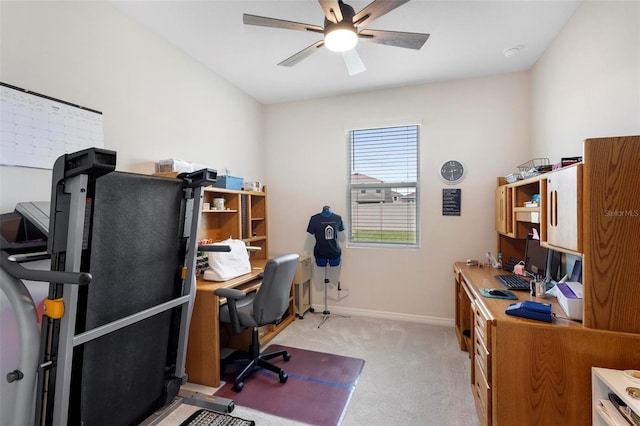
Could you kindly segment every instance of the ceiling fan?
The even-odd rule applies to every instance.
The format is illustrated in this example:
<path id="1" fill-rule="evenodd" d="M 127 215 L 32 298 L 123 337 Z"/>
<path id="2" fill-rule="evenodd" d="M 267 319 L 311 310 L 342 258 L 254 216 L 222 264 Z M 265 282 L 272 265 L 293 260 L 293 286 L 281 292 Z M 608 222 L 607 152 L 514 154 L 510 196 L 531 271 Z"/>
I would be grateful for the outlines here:
<path id="1" fill-rule="evenodd" d="M 243 14 L 243 24 L 312 32 L 323 34 L 324 38 L 316 42 L 281 62 L 277 65 L 291 67 L 309 56 L 324 45 L 330 50 L 342 53 L 345 64 L 350 75 L 358 74 L 366 69 L 355 47 L 359 40 L 399 47 L 419 50 L 428 39 L 429 34 L 378 30 L 364 28 L 376 19 L 404 4 L 410 0 L 393 1 L 389 0 L 375 0 L 356 14 L 352 7 L 340 0 L 317 0 L 325 13 L 324 27 L 278 19 L 247 14 Z"/>

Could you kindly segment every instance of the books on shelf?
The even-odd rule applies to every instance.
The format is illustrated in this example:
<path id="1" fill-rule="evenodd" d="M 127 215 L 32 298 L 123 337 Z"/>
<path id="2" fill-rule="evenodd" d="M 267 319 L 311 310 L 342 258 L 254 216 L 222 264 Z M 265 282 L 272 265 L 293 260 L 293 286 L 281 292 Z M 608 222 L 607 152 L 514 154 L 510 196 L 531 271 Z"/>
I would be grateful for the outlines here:
<path id="1" fill-rule="evenodd" d="M 628 405 L 614 393 L 609 393 L 608 398 L 609 398 L 609 402 L 613 410 L 618 412 L 618 413 L 622 414 L 624 420 L 622 424 L 624 426 L 629 425 L 636 426 L 640 426 L 640 416 L 636 413 L 632 411 L 630 407 L 626 406 Z"/>

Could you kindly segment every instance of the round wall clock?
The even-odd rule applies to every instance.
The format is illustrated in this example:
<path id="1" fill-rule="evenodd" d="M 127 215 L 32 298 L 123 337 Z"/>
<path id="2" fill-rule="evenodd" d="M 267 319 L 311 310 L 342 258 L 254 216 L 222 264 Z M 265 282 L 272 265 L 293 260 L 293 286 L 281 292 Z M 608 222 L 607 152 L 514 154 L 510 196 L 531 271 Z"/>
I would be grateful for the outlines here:
<path id="1" fill-rule="evenodd" d="M 450 160 L 443 163 L 440 168 L 440 177 L 445 183 L 450 184 L 456 184 L 460 182 L 464 179 L 465 173 L 466 171 L 463 164 L 459 161 L 455 160 Z"/>

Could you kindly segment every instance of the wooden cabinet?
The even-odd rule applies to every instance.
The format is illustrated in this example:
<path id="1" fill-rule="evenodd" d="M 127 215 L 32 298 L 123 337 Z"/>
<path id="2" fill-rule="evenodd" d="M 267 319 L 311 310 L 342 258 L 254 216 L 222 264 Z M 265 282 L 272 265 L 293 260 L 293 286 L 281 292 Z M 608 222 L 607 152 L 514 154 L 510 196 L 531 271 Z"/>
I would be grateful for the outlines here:
<path id="1" fill-rule="evenodd" d="M 637 369 L 640 362 L 640 271 L 638 260 L 640 252 L 640 136 L 586 139 L 584 143 L 583 163 L 510 184 L 499 180 L 496 192 L 496 228 L 498 232 L 498 251 L 502 251 L 506 259 L 513 253 L 523 258 L 526 229 L 539 227 L 543 245 L 562 252 L 583 257 L 583 322 L 569 321 L 555 299 L 547 299 L 556 315 L 550 324 L 508 316 L 503 312 L 511 301 L 483 298 L 478 289 L 498 286 L 492 270 L 458 264 L 454 266 L 456 287 L 456 331 L 461 349 L 471 352 L 471 384 L 481 423 L 491 425 L 532 424 L 590 424 L 592 420 L 591 395 L 591 368 L 595 366 L 613 369 Z M 540 193 L 540 206 L 528 207 L 522 205 L 535 193 Z M 508 200 L 512 199 L 513 233 L 504 225 L 509 218 Z M 473 321 L 470 345 L 465 341 L 464 330 L 469 327 L 469 316 Z M 593 424 L 604 424 L 601 416 L 593 411 Z M 606 380 L 601 378 L 596 391 L 603 392 Z M 517 293 L 518 300 L 530 299 L 528 293 Z"/>
<path id="2" fill-rule="evenodd" d="M 268 259 L 267 216 L 267 209 L 266 192 L 242 191 L 210 187 L 204 190 L 203 205 L 209 209 L 203 209 L 199 233 L 200 240 L 209 240 L 217 242 L 230 238 L 243 240 L 248 246 L 255 248 L 251 252 L 250 259 Z M 219 199 L 224 200 L 224 209 L 215 208 Z"/>
<path id="3" fill-rule="evenodd" d="M 587 139 L 584 144 L 583 189 L 583 250 L 584 326 L 605 330 L 640 333 L 640 265 L 638 257 L 640 253 L 640 136 Z"/>
<path id="4" fill-rule="evenodd" d="M 481 425 L 489 425 L 491 417 L 491 403 L 492 399 L 491 378 L 491 354 L 489 349 L 491 344 L 491 317 L 485 310 L 483 305 L 474 301 L 471 305 L 474 320 L 472 353 L 473 362 L 471 366 L 472 390 Z"/>
<path id="5" fill-rule="evenodd" d="M 540 204 L 533 206 L 526 204 L 530 203 L 535 195 L 540 195 L 540 177 L 534 177 L 508 184 L 503 183 L 503 178 L 498 178 L 498 187 L 496 188 L 495 205 L 496 209 L 495 214 L 496 231 L 500 234 L 512 238 L 526 238 L 531 231 L 532 227 L 538 228 L 541 220 L 541 211 Z"/>
<path id="6" fill-rule="evenodd" d="M 455 293 L 456 297 L 455 304 L 455 329 L 460 348 L 461 350 L 471 352 L 471 331 L 473 328 L 474 320 L 472 316 L 471 303 L 472 297 L 468 290 L 469 286 L 464 283 L 464 279 L 460 269 L 454 265 L 455 287 Z"/>
<path id="7" fill-rule="evenodd" d="M 552 249 L 578 254 L 582 253 L 582 163 L 574 165 L 545 174 L 541 181 L 541 185 L 544 189 L 543 195 L 545 215 L 546 220 L 542 223 L 541 232 L 541 244 Z"/>
<path id="8" fill-rule="evenodd" d="M 498 250 L 507 259 L 512 256 L 523 259 L 526 230 L 539 226 L 542 244 L 555 250 L 583 257 L 584 313 L 584 326 L 604 330 L 640 333 L 640 272 L 638 257 L 640 250 L 640 136 L 586 139 L 584 143 L 583 163 L 561 169 L 536 177 L 506 185 L 505 188 L 513 188 L 514 233 L 503 232 L 504 228 L 498 227 Z M 541 207 L 528 208 L 520 206 L 537 190 L 541 195 Z M 496 193 L 496 207 L 505 195 L 500 186 Z M 533 217 L 539 217 L 541 224 L 537 224 Z"/>
<path id="9" fill-rule="evenodd" d="M 530 296 L 528 292 L 514 292 L 519 300 L 507 300 L 483 297 L 480 290 L 498 286 L 494 275 L 501 272 L 493 269 L 467 265 L 463 262 L 454 264 L 456 295 L 456 332 L 461 350 L 468 350 L 471 369 L 470 384 L 481 425 L 591 425 L 591 367 L 596 366 L 621 370 L 637 368 L 640 358 L 640 334 L 599 330 L 586 327 L 579 322 L 564 319 L 564 313 L 555 299 L 548 298 L 543 301 L 551 304 L 555 318 L 551 324 L 507 315 L 504 311 L 509 304 L 524 300 L 540 300 Z M 470 327 L 473 331 L 469 347 L 465 331 Z"/>
<path id="10" fill-rule="evenodd" d="M 540 223 L 544 218 L 540 203 L 533 206 L 529 204 L 535 194 L 541 195 L 540 177 L 534 177 L 512 183 L 506 183 L 504 178 L 498 178 L 498 184 L 495 197 L 495 220 L 497 235 L 497 252 L 502 253 L 505 261 L 513 257 L 524 261 L 525 243 L 527 236 L 534 228 L 539 231 Z"/>
<path id="11" fill-rule="evenodd" d="M 507 185 L 500 185 L 496 188 L 495 201 L 495 227 L 497 232 L 507 236 L 514 237 L 513 224 L 513 201 L 512 199 L 513 189 Z"/>

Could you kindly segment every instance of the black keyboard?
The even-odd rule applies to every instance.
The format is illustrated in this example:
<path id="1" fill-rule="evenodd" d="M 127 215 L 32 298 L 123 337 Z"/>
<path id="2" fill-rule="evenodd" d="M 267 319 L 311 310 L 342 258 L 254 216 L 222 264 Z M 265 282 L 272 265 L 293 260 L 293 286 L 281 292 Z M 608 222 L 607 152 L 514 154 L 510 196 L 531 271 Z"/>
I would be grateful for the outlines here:
<path id="1" fill-rule="evenodd" d="M 512 290 L 530 290 L 530 281 L 523 278 L 519 276 L 510 274 L 512 275 L 496 275 L 495 278 L 501 285 L 507 289 Z"/>

